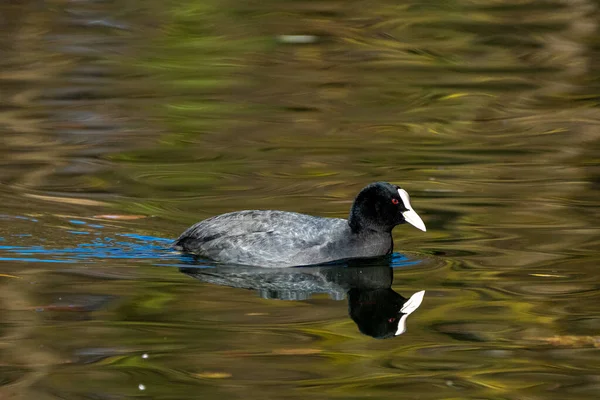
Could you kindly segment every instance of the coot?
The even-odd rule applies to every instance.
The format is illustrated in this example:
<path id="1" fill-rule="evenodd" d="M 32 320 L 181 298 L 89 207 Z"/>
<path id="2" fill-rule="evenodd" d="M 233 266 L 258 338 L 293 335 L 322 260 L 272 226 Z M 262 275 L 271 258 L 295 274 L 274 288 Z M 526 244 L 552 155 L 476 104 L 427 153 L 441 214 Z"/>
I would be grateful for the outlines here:
<path id="1" fill-rule="evenodd" d="M 412 208 L 408 193 L 398 186 L 385 182 L 375 182 L 362 189 L 353 203 L 348 220 L 336 218 L 325 218 L 290 212 L 267 210 L 250 210 L 227 213 L 206 219 L 188 228 L 174 243 L 174 249 L 211 259 L 221 263 L 248 265 L 266 267 L 285 267 L 320 264 L 345 259 L 382 256 L 391 253 L 393 249 L 392 230 L 395 226 L 406 222 L 425 232 L 425 224 Z"/>

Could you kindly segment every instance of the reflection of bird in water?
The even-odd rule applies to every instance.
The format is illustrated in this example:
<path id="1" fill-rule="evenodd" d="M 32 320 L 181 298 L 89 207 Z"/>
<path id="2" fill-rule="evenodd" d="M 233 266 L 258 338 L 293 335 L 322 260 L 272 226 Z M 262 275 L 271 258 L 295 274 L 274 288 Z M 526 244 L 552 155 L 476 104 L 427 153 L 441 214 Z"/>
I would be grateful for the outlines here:
<path id="1" fill-rule="evenodd" d="M 392 290 L 393 270 L 388 265 L 342 266 L 327 266 L 287 268 L 267 268 L 236 266 L 221 266 L 210 268 L 195 268 L 191 267 L 181 268 L 180 271 L 204 282 L 238 288 L 258 290 L 261 297 L 268 299 L 295 300 L 307 300 L 312 294 L 327 293 L 335 300 L 341 300 L 348 296 L 349 314 L 362 333 L 377 338 L 389 338 L 405 333 L 407 317 L 419 307 L 423 299 L 424 291 L 417 292 L 408 299 Z"/>
<path id="2" fill-rule="evenodd" d="M 360 331 L 364 334 L 377 338 L 388 338 L 400 335 L 406 331 L 406 323 L 407 317 L 419 307 L 424 297 L 425 291 L 420 291 L 415 293 L 408 299 L 395 292 L 390 288 L 385 289 L 363 290 L 352 288 L 349 292 L 349 314 L 358 326 Z"/>

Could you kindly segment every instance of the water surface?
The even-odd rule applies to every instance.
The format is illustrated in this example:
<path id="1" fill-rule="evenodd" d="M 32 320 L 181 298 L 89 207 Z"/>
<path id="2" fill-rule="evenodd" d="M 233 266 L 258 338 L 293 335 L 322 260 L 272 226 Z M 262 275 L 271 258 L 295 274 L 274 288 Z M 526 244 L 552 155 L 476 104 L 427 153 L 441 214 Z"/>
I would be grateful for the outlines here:
<path id="1" fill-rule="evenodd" d="M 600 302 L 598 205 L 600 136 L 598 3 L 588 1 L 399 3 L 390 1 L 228 2 L 181 0 L 157 1 L 19 1 L 0 4 L 0 398 L 95 399 L 143 397 L 158 399 L 243 398 L 595 399 L 600 388 Z M 394 230 L 395 256 L 372 267 L 394 278 L 388 289 L 406 298 L 425 289 L 424 301 L 408 320 L 405 334 L 381 341 L 363 333 L 352 317 L 348 287 L 315 285 L 309 293 L 292 286 L 276 289 L 230 283 L 210 270 L 215 266 L 172 252 L 167 244 L 191 223 L 218 213 L 241 209 L 279 209 L 345 218 L 356 193 L 366 184 L 381 179 L 405 186 L 428 229 L 427 234 L 403 225 Z M 196 268 L 212 279 L 194 279 L 186 268 Z"/>

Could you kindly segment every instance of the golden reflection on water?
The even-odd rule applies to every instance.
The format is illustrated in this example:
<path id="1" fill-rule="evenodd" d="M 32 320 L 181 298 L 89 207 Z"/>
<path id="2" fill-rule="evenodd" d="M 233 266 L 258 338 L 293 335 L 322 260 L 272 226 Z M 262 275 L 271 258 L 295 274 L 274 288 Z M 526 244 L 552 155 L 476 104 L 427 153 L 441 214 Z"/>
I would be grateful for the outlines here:
<path id="1" fill-rule="evenodd" d="M 425 3 L 365 2 L 272 2 L 233 4 L 182 0 L 163 2 L 49 2 L 46 9 L 29 0 L 0 5 L 3 28 L 0 37 L 0 244 L 0 398 L 75 398 L 149 395 L 154 398 L 277 397 L 349 398 L 403 396 L 423 398 L 595 399 L 597 392 L 599 308 L 598 293 L 598 162 L 600 113 L 598 109 L 598 14 L 592 2 Z M 394 270 L 394 291 L 409 294 L 425 288 L 427 296 L 402 337 L 380 342 L 360 334 L 348 316 L 347 304 L 318 295 L 300 302 L 267 300 L 250 291 L 198 282 L 158 263 L 174 263 L 170 253 L 140 253 L 140 258 L 80 258 L 70 263 L 52 263 L 59 250 L 89 244 L 97 237 L 113 238 L 124 232 L 171 238 L 192 222 L 226 211 L 256 208 L 282 209 L 338 217 L 346 217 L 354 195 L 365 183 L 384 179 L 406 186 L 428 227 L 427 234 L 400 227 L 394 231 L 396 247 L 422 263 Z M 282 43 L 281 35 L 314 34 L 315 41 L 307 44 Z M 40 244 L 55 253 L 26 254 Z M 81 220 L 104 227 L 75 226 L 71 220 Z"/>

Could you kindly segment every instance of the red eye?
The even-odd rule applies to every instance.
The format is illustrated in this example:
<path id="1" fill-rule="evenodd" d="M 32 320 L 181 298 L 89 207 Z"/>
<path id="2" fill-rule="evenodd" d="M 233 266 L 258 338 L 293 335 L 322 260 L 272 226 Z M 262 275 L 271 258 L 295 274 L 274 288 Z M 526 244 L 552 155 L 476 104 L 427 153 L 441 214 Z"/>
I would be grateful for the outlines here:
<path id="1" fill-rule="evenodd" d="M 395 198 L 393 198 L 392 201 L 393 204 L 395 205 L 399 204 L 399 200 Z"/>
<path id="2" fill-rule="evenodd" d="M 388 321 L 390 323 L 394 322 L 396 318 L 389 318 Z"/>

